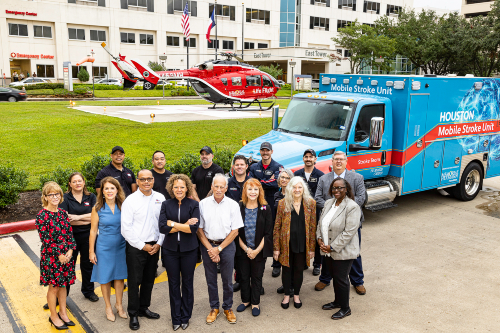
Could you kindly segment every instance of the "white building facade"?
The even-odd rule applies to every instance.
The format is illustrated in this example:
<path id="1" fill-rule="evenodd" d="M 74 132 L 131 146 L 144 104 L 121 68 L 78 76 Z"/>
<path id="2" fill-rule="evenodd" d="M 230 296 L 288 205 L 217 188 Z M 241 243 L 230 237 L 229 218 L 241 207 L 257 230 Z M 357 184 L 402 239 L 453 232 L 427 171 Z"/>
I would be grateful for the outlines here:
<path id="1" fill-rule="evenodd" d="M 104 41 L 113 55 L 123 54 L 127 59 L 137 58 L 145 62 L 151 61 L 160 62 L 159 56 L 168 55 L 164 64 L 167 69 L 186 69 L 187 65 L 186 49 L 181 27 L 181 15 L 187 0 L 0 0 L 0 69 L 9 80 L 14 72 L 39 76 L 61 81 L 63 76 L 63 62 L 70 61 L 73 66 L 82 59 L 94 52 L 95 62 L 84 64 L 89 73 L 97 78 L 121 76 L 111 63 L 111 58 L 100 46 Z M 291 83 L 291 71 L 290 62 L 295 62 L 294 74 L 310 74 L 316 79 L 320 73 L 343 73 L 348 71 L 348 60 L 343 60 L 340 64 L 329 62 L 328 55 L 335 52 L 348 56 L 348 50 L 343 50 L 334 44 L 331 38 L 336 36 L 338 28 L 357 19 L 361 23 L 373 24 L 381 15 L 396 16 L 399 9 L 413 6 L 413 0 L 244 0 L 244 4 L 233 0 L 219 0 L 216 5 L 218 50 L 242 53 L 245 61 L 251 64 L 278 64 L 284 71 L 283 79 Z M 189 1 L 191 37 L 189 52 L 189 66 L 215 58 L 215 28 L 211 34 L 212 43 L 208 43 L 205 35 L 215 0 Z M 74 78 L 79 68 L 75 66 L 72 70 Z"/>

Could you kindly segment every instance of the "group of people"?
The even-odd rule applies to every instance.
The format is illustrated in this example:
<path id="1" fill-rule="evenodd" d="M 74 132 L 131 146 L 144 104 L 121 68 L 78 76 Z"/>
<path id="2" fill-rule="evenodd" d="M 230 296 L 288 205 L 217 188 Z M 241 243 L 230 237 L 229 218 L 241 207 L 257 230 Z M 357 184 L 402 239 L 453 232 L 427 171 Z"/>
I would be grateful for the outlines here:
<path id="1" fill-rule="evenodd" d="M 201 253 L 208 290 L 210 310 L 205 322 L 212 325 L 217 319 L 221 309 L 217 279 L 220 272 L 223 292 L 222 310 L 227 321 L 234 325 L 237 321 L 233 308 L 233 292 L 241 290 L 241 303 L 235 309 L 240 313 L 251 307 L 252 316 L 260 315 L 260 298 L 264 291 L 262 283 L 267 258 L 273 257 L 273 278 L 281 275 L 282 285 L 276 292 L 285 294 L 280 306 L 287 310 L 292 296 L 295 309 L 302 307 L 300 293 L 304 271 L 314 258 L 314 275 L 321 275 L 315 290 L 322 290 L 333 280 L 335 300 L 322 306 L 323 310 L 340 309 L 332 315 L 332 319 L 341 319 L 351 314 L 349 303 L 349 275 L 358 295 L 365 293 L 360 253 L 362 207 L 366 194 L 362 175 L 346 170 L 347 157 L 344 152 L 335 152 L 332 157 L 332 172 L 325 175 L 315 167 L 317 153 L 309 148 L 304 153 L 304 168 L 293 173 L 272 159 L 272 145 L 265 141 L 260 148 L 262 160 L 249 166 L 249 161 L 241 154 L 233 158 L 232 178 L 225 176 L 221 167 L 213 162 L 213 151 L 207 145 L 200 150 L 201 165 L 192 171 L 191 178 L 182 174 L 175 174 L 165 169 L 165 154 L 161 151 L 153 152 L 153 170 L 140 170 L 136 175 L 124 166 L 125 150 L 118 145 L 111 150 L 111 163 L 98 173 L 94 185 L 98 196 L 88 192 L 84 178 L 78 171 L 70 175 L 66 194 L 56 182 L 47 182 L 42 189 L 42 208 L 35 221 L 41 240 L 40 284 L 49 286 L 46 308 L 50 309 L 49 322 L 61 331 L 75 325 L 67 316 L 65 304 L 70 285 L 75 283 L 75 262 L 79 254 L 82 277 L 81 293 L 92 302 L 100 300 L 94 291 L 94 282 L 100 283 L 107 320 L 116 321 L 115 312 L 111 304 L 111 288 L 115 289 L 116 301 L 114 307 L 119 318 L 129 319 L 130 330 L 140 329 L 139 317 L 159 319 L 160 315 L 150 310 L 151 296 L 160 256 L 167 273 L 173 330 L 188 329 L 194 303 L 193 283 L 195 268 Z M 122 303 L 125 278 L 128 285 L 128 302 L 126 312 Z"/>
<path id="2" fill-rule="evenodd" d="M 15 71 L 12 75 L 13 82 L 15 82 L 22 81 L 25 77 L 25 75 L 21 72 L 19 73 Z M 34 72 L 33 71 L 32 77 L 37 77 L 37 74 Z M 30 77 L 30 73 L 28 72 L 26 72 L 26 77 Z"/>

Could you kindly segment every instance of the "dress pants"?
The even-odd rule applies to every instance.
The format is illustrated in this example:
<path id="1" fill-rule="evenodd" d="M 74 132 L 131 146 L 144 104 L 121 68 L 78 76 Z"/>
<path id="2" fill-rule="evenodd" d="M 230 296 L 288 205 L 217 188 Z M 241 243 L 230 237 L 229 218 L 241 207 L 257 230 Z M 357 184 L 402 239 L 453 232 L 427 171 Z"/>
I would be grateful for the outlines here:
<path id="1" fill-rule="evenodd" d="M 282 265 L 282 281 L 285 295 L 290 295 L 290 289 L 293 285 L 294 289 L 294 295 L 299 295 L 301 287 L 303 280 L 303 275 L 304 267 L 306 264 L 306 257 L 307 257 L 305 252 L 298 253 L 294 253 L 290 251 L 289 254 L 289 267 Z"/>
<path id="2" fill-rule="evenodd" d="M 74 237 L 76 244 L 76 248 L 73 252 L 72 259 L 76 265 L 77 258 L 80 253 L 80 266 L 82 277 L 82 282 L 81 291 L 84 296 L 88 297 L 94 294 L 94 289 L 95 287 L 93 282 L 90 282 L 93 268 L 93 263 L 89 259 L 89 233 L 77 233 Z M 67 289 L 68 296 L 70 291 L 70 287 L 68 284 Z"/>
<path id="3" fill-rule="evenodd" d="M 362 265 L 361 255 L 354 260 L 349 275 L 350 281 L 353 286 L 358 286 L 364 284 L 364 275 Z M 324 264 L 321 270 L 321 274 L 319 278 L 320 281 L 326 284 L 330 283 L 332 277 L 330 273 L 326 268 Z M 361 249 L 361 228 L 359 228 L 358 231 L 359 243 Z M 324 261 L 325 256 L 322 260 Z"/>
<path id="4" fill-rule="evenodd" d="M 225 311 L 231 309 L 233 304 L 233 288 L 232 277 L 234 266 L 234 259 L 236 250 L 235 243 L 231 242 L 219 255 L 220 259 L 220 274 L 222 279 L 223 291 L 223 302 L 222 307 Z M 219 309 L 220 307 L 218 288 L 217 280 L 218 276 L 217 269 L 217 263 L 213 262 L 208 253 L 204 245 L 202 244 L 201 253 L 202 251 L 203 262 L 208 289 L 210 305 L 211 309 Z M 218 245 L 211 243 L 212 248 L 220 246 Z"/>
<path id="5" fill-rule="evenodd" d="M 184 252 L 180 252 L 179 247 L 177 251 L 171 251 L 167 249 L 162 249 L 162 254 L 163 264 L 166 269 L 168 277 L 169 292 L 172 324 L 177 325 L 188 323 L 192 315 L 192 311 L 194 302 L 194 290 L 193 286 L 194 274 L 197 261 L 198 248 Z M 182 285 L 182 296 L 181 293 L 181 283 Z"/>
<path id="6" fill-rule="evenodd" d="M 128 278 L 127 282 L 128 286 L 128 305 L 127 309 L 130 316 L 137 316 L 139 312 L 148 309 L 151 303 L 151 296 L 155 278 L 159 256 L 159 252 L 152 255 L 145 251 L 136 248 L 127 243 L 126 246 L 126 257 Z M 157 242 L 147 242 L 147 244 L 153 245 Z"/>
<path id="7" fill-rule="evenodd" d="M 253 305 L 260 305 L 260 300 L 262 285 L 262 280 L 264 272 L 265 266 L 265 259 L 258 260 L 249 258 L 245 253 L 238 257 L 240 273 L 241 297 L 242 303 L 250 303 Z"/>
<path id="8" fill-rule="evenodd" d="M 354 259 L 346 260 L 334 260 L 330 257 L 326 256 L 324 258 L 324 266 L 326 266 L 330 273 L 333 278 L 333 285 L 335 296 L 334 302 L 340 305 L 342 310 L 346 310 L 349 309 L 349 292 L 350 288 L 348 276 L 348 272 L 350 271 Z"/>
<path id="9" fill-rule="evenodd" d="M 315 255 L 313 263 L 313 267 L 315 268 L 319 268 L 321 267 L 322 259 L 320 248 L 318 243 L 316 241 L 315 251 Z M 316 211 L 316 221 L 320 221 L 319 220 L 321 214 L 321 210 L 319 209 L 318 209 Z"/>

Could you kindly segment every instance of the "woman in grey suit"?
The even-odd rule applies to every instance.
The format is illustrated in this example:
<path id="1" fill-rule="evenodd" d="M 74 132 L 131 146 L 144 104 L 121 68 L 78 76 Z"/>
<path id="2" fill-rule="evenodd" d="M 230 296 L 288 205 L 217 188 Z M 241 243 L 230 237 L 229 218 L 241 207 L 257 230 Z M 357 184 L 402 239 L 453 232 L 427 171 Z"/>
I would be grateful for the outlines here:
<path id="1" fill-rule="evenodd" d="M 328 269 L 333 279 L 333 283 L 335 295 L 335 301 L 324 305 L 322 309 L 329 309 L 340 308 L 339 311 L 332 315 L 332 319 L 341 319 L 351 314 L 351 310 L 349 306 L 349 291 L 350 287 L 348 276 L 353 260 L 359 256 L 360 252 L 358 235 L 357 231 L 360 223 L 361 210 L 358 204 L 354 201 L 354 197 L 352 189 L 348 182 L 338 176 L 332 183 L 329 189 L 329 193 L 333 198 L 326 201 L 319 220 L 316 234 L 321 253 L 324 256 L 323 263 Z"/>

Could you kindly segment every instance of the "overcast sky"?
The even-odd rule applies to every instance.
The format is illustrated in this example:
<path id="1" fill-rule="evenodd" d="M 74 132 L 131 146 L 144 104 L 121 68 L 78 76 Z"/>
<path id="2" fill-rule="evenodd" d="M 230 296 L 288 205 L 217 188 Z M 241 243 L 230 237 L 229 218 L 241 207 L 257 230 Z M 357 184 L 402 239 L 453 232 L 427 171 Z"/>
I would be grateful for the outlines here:
<path id="1" fill-rule="evenodd" d="M 447 9 L 452 10 L 460 10 L 462 1 L 460 0 L 414 0 L 414 7 L 423 7 L 427 6 L 431 7 Z"/>

